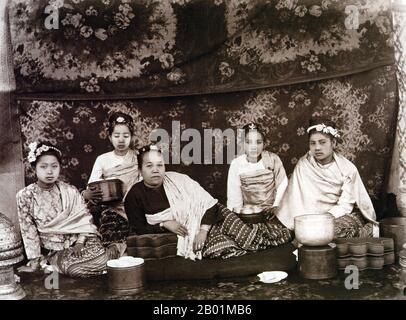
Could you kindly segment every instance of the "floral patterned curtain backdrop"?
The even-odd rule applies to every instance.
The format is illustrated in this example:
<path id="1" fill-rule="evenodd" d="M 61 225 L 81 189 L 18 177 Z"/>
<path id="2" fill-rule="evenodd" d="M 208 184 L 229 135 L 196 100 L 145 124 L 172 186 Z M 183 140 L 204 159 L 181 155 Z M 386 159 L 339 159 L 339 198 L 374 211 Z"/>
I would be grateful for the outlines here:
<path id="1" fill-rule="evenodd" d="M 315 80 L 349 74 L 393 63 L 390 6 L 390 0 L 173 0 L 12 0 L 9 8 L 15 68 L 19 93 L 59 93 L 121 96 L 126 95 L 143 97 L 235 91 Z M 50 7 L 58 19 L 51 19 Z"/>
<path id="2" fill-rule="evenodd" d="M 356 164 L 371 196 L 379 197 L 382 193 L 390 158 L 397 113 L 396 100 L 396 83 L 394 67 L 388 66 L 355 75 L 329 80 L 235 93 L 203 95 L 183 97 L 102 101 L 72 101 L 20 100 L 21 124 L 25 151 L 30 142 L 40 139 L 44 139 L 60 146 L 64 155 L 63 173 L 64 178 L 80 188 L 85 186 L 96 156 L 111 149 L 106 130 L 106 120 L 108 112 L 120 110 L 131 114 L 136 121 L 136 146 L 138 147 L 148 142 L 148 135 L 155 128 L 165 128 L 173 139 L 177 133 L 172 131 L 172 121 L 179 121 L 181 132 L 188 128 L 198 129 L 204 138 L 203 129 L 219 128 L 223 131 L 228 128 L 235 130 L 250 120 L 263 124 L 265 131 L 267 148 L 279 154 L 288 173 L 292 172 L 297 161 L 307 150 L 307 136 L 305 131 L 310 117 L 316 115 L 331 117 L 341 130 L 343 140 L 338 149 Z M 224 137 L 220 146 L 213 144 L 213 164 L 189 164 L 169 165 L 169 169 L 174 169 L 188 174 L 197 180 L 210 192 L 221 200 L 225 200 L 228 168 L 226 154 L 229 143 L 236 143 Z M 224 148 L 224 164 L 214 164 L 214 156 Z M 33 174 L 27 162 L 26 169 L 26 183 L 32 182 Z M 171 149 L 171 152 L 180 153 L 191 140 L 183 141 L 180 150 Z M 207 141 L 202 138 L 201 145 L 204 150 L 203 143 Z"/>
<path id="3" fill-rule="evenodd" d="M 401 216 L 406 216 L 406 2 L 398 0 L 399 1 L 394 1 L 395 7 L 393 12 L 395 53 L 396 60 L 398 85 L 399 99 L 399 111 L 397 129 L 397 144 L 399 159 L 397 169 L 398 173 L 394 184 L 397 189 L 397 205 Z"/>
<path id="4" fill-rule="evenodd" d="M 264 125 L 268 149 L 279 154 L 289 174 L 307 149 L 306 128 L 310 117 L 314 115 L 330 116 L 342 131 L 343 142 L 339 145 L 340 151 L 357 165 L 370 195 L 378 199 L 385 190 L 398 108 L 393 51 L 390 0 L 195 0 L 48 0 L 12 0 L 9 7 L 18 102 L 24 150 L 33 140 L 47 140 L 58 145 L 64 153 L 63 178 L 80 188 L 85 186 L 94 161 L 98 155 L 111 149 L 106 130 L 107 114 L 116 109 L 132 114 L 137 123 L 136 148 L 146 143 L 151 130 L 164 128 L 172 135 L 173 121 L 179 121 L 181 131 L 192 127 L 203 134 L 205 129 L 215 128 L 236 130 L 248 121 L 255 121 Z M 221 201 L 225 202 L 228 165 L 225 157 L 224 164 L 171 164 L 168 168 L 189 174 Z M 181 138 L 174 135 L 165 147 L 177 156 L 187 148 L 188 141 L 182 141 L 178 151 L 173 144 Z M 216 132 L 223 144 L 213 146 L 213 159 L 222 149 L 225 153 L 233 141 Z M 58 20 L 48 20 L 47 5 L 58 14 Z M 26 184 L 33 181 L 33 173 L 26 164 Z M 208 154 L 203 151 L 208 141 L 200 140 L 202 158 Z M 56 29 L 49 28 L 52 21 L 58 21 Z"/>

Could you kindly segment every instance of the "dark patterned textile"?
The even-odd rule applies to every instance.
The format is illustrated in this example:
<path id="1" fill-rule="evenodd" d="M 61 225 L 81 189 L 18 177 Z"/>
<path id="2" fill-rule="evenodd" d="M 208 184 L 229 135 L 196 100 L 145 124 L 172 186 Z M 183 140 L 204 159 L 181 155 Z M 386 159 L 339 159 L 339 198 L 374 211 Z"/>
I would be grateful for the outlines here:
<path id="1" fill-rule="evenodd" d="M 98 229 L 102 237 L 102 242 L 105 247 L 113 243 L 120 242 L 125 242 L 126 238 L 129 234 L 129 226 L 128 221 L 114 211 L 115 210 L 106 209 L 101 212 L 100 221 L 100 225 Z"/>
<path id="2" fill-rule="evenodd" d="M 272 1 L 254 0 L 63 0 L 12 0 L 9 6 L 9 12 L 22 140 L 25 150 L 30 142 L 41 139 L 57 144 L 64 154 L 63 173 L 65 179 L 79 188 L 84 188 L 96 156 L 112 149 L 105 130 L 108 112 L 120 110 L 131 114 L 136 121 L 136 147 L 146 144 L 151 130 L 159 128 L 166 129 L 170 140 L 163 145 L 176 159 L 191 138 L 181 136 L 185 129 L 194 128 L 201 134 L 200 149 L 192 160 L 172 165 L 167 169 L 188 174 L 221 202 L 225 203 L 227 172 L 231 159 L 224 159 L 223 163 L 214 163 L 215 158 L 236 142 L 223 134 L 226 129 L 236 130 L 248 122 L 259 122 L 265 129 L 266 149 L 279 155 L 288 175 L 292 172 L 297 160 L 308 150 L 306 130 L 310 117 L 316 115 L 327 116 L 336 122 L 342 136 L 338 151 L 355 163 L 372 198 L 381 198 L 386 189 L 398 112 L 390 0 L 276 0 Z M 47 28 L 45 21 L 51 22 L 44 8 L 51 4 L 59 15 L 59 28 Z M 204 149 L 208 144 L 204 137 L 205 129 L 221 129 L 210 134 L 221 140 L 221 144 L 213 144 L 211 154 Z M 26 184 L 33 182 L 33 173 L 26 164 Z"/>
<path id="3" fill-rule="evenodd" d="M 353 212 L 340 217 L 335 219 L 335 238 L 351 238 L 358 237 L 362 238 L 367 237 L 373 237 L 373 224 L 365 219 L 360 212 Z"/>
<path id="4" fill-rule="evenodd" d="M 394 63 L 390 4 L 391 0 L 276 0 L 272 1 L 256 0 L 107 0 L 12 0 L 9 7 L 15 70 L 19 92 L 64 93 L 85 93 L 98 97 L 102 94 L 140 96 L 145 97 L 234 91 L 317 80 L 350 74 Z M 51 21 L 52 15 L 44 13 L 47 6 L 58 15 L 58 22 Z"/>
<path id="5" fill-rule="evenodd" d="M 92 237 L 87 239 L 86 243 L 83 249 L 81 249 L 81 257 L 74 257 L 72 248 L 52 252 L 47 258 L 51 263 L 53 265 L 57 267 L 61 273 L 73 277 L 80 277 L 84 278 L 104 274 L 107 268 L 107 262 L 110 258 L 106 250 L 102 245 L 100 241 L 97 237 Z"/>
<path id="6" fill-rule="evenodd" d="M 292 240 L 292 235 L 291 231 L 278 222 L 275 218 L 266 223 L 250 224 L 245 223 L 232 212 L 222 205 L 218 205 L 223 219 L 212 227 L 205 243 L 203 250 L 203 257 L 216 258 L 220 257 L 224 259 L 244 255 L 250 252 L 254 252 L 260 250 L 285 244 Z"/>
<path id="7" fill-rule="evenodd" d="M 46 140 L 59 146 L 64 156 L 62 172 L 66 180 L 81 189 L 85 187 L 96 157 L 112 148 L 106 132 L 108 112 L 121 110 L 130 114 L 135 120 L 136 135 L 135 143 L 137 147 L 147 144 L 150 131 L 159 128 L 165 129 L 169 135 L 169 144 L 162 144 L 163 149 L 170 150 L 170 165 L 167 169 L 187 174 L 198 182 L 215 197 L 225 204 L 227 173 L 231 159 L 226 158 L 227 152 L 233 144 L 236 148 L 235 142 L 224 134 L 226 129 L 231 129 L 236 138 L 238 129 L 248 122 L 257 122 L 263 124 L 266 141 L 266 149 L 279 155 L 289 176 L 297 161 L 308 149 L 306 130 L 311 115 L 330 116 L 337 124 L 343 140 L 338 146 L 338 151 L 355 163 L 370 195 L 378 198 L 384 190 L 389 167 L 397 114 L 396 80 L 393 67 L 382 67 L 367 72 L 340 78 L 273 88 L 234 93 L 152 99 L 111 100 L 101 101 L 76 101 L 20 100 L 18 104 L 24 149 L 33 141 Z M 181 133 L 188 128 L 197 129 L 201 134 L 201 153 L 194 157 L 194 163 L 173 164 L 172 160 L 179 156 L 189 141 L 181 141 Z M 221 143 L 212 145 L 211 153 L 205 152 L 204 146 L 211 137 L 204 139 L 204 133 L 216 128 L 221 130 L 211 132 Z M 34 177 L 29 165 L 26 161 L 26 184 L 32 183 Z M 223 164 L 216 164 L 214 158 L 223 152 Z M 179 149 L 171 143 L 176 140 Z"/>

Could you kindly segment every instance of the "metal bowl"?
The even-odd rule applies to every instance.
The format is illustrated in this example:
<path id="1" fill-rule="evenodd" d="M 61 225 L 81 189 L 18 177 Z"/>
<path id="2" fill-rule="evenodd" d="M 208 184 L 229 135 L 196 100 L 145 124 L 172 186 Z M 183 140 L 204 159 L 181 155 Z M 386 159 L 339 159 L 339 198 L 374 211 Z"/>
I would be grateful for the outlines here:
<path id="1" fill-rule="evenodd" d="M 261 206 L 255 205 L 243 205 L 245 206 L 233 208 L 233 212 L 235 213 L 242 214 L 258 214 L 263 212 L 264 210 Z"/>
<path id="2" fill-rule="evenodd" d="M 301 215 L 294 218 L 294 226 L 295 236 L 298 242 L 304 245 L 311 246 L 323 246 L 329 244 L 333 240 L 334 236 L 334 216 L 328 213 L 324 214 L 313 214 Z"/>
<path id="3" fill-rule="evenodd" d="M 248 223 L 254 224 L 259 223 L 263 223 L 267 221 L 268 216 L 262 207 L 254 205 L 244 205 L 246 206 L 234 208 L 233 211 L 243 222 Z"/>
<path id="4" fill-rule="evenodd" d="M 90 188 L 94 187 L 102 191 L 103 193 L 102 200 L 99 202 L 107 204 L 118 201 L 121 201 L 123 198 L 123 182 L 119 179 L 116 178 L 114 179 L 99 180 L 93 182 L 88 185 Z"/>

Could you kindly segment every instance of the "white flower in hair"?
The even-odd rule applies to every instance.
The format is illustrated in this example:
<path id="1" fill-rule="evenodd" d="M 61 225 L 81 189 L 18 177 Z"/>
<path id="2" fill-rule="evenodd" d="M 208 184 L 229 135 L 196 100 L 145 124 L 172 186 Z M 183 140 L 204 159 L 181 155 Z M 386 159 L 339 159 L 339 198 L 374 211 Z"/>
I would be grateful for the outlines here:
<path id="1" fill-rule="evenodd" d="M 31 154 L 29 154 L 28 159 L 28 160 L 30 163 L 35 162 L 36 158 L 36 156 Z"/>
<path id="2" fill-rule="evenodd" d="M 312 130 L 314 129 L 319 132 L 322 132 L 326 134 L 330 134 L 334 137 L 339 139 L 340 135 L 338 132 L 338 130 L 330 126 L 326 126 L 323 122 L 322 124 L 315 125 L 308 128 L 307 131 L 308 133 Z"/>
<path id="3" fill-rule="evenodd" d="M 316 125 L 316 131 L 323 131 L 323 130 L 325 127 L 325 125 L 323 124 L 318 124 L 320 125 Z"/>
<path id="4" fill-rule="evenodd" d="M 118 117 L 117 117 L 116 121 L 117 123 L 121 123 L 125 122 L 125 121 L 124 117 L 120 117 L 122 116 Z"/>
<path id="5" fill-rule="evenodd" d="M 48 150 L 52 149 L 56 151 L 61 155 L 61 151 L 58 149 L 54 147 L 46 145 L 42 145 L 39 149 L 38 147 L 38 143 L 36 142 L 34 142 L 29 145 L 30 151 L 27 158 L 30 163 L 35 162 L 37 158 L 38 157 L 44 152 L 48 151 Z"/>
<path id="6" fill-rule="evenodd" d="M 37 149 L 35 153 L 36 157 L 40 156 L 43 152 L 47 151 L 51 148 L 46 145 L 42 145 L 41 147 Z"/>
<path id="7" fill-rule="evenodd" d="M 29 144 L 29 148 L 30 150 L 28 156 L 28 160 L 30 163 L 35 162 L 36 158 L 36 155 L 35 155 L 38 144 L 37 142 L 33 142 Z"/>
<path id="8" fill-rule="evenodd" d="M 35 151 L 35 150 L 37 147 L 38 143 L 37 142 L 34 142 L 30 143 L 28 147 L 29 147 L 30 151 Z"/>

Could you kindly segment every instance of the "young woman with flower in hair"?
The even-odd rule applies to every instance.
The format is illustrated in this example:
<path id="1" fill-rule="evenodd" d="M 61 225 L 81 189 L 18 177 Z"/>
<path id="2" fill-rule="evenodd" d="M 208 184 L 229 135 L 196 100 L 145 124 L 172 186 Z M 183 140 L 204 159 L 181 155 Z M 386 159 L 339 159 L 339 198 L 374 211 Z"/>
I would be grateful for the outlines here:
<path id="1" fill-rule="evenodd" d="M 132 140 L 134 136 L 134 126 L 132 117 L 122 112 L 115 112 L 109 118 L 109 124 L 108 126 L 109 138 L 114 150 L 98 156 L 94 164 L 88 183 L 103 179 L 116 178 L 121 180 L 124 194 L 130 189 L 132 185 L 139 181 L 140 177 L 138 170 L 137 157 L 137 153 L 131 148 Z M 104 245 L 108 245 L 112 243 L 119 242 L 125 243 L 126 238 L 129 233 L 128 221 L 123 202 L 121 201 L 107 205 L 101 205 L 100 223 L 99 230 L 102 236 L 102 241 Z M 84 198 L 94 204 L 98 205 L 103 195 L 101 191 L 95 187 L 88 187 L 83 193 Z"/>
<path id="2" fill-rule="evenodd" d="M 244 133 L 244 153 L 232 161 L 228 173 L 227 196 L 227 206 L 230 210 L 247 205 L 258 205 L 269 211 L 274 211 L 274 208 L 278 206 L 281 199 L 288 184 L 288 181 L 283 164 L 278 155 L 274 153 L 264 150 L 264 136 L 258 125 L 254 123 L 250 123 L 243 127 Z"/>
<path id="3" fill-rule="evenodd" d="M 115 245 L 105 248 L 102 244 L 96 227 L 92 221 L 92 217 L 87 208 L 84 200 L 76 188 L 71 185 L 58 180 L 61 168 L 61 151 L 52 145 L 34 142 L 29 145 L 30 150 L 28 160 L 35 172 L 37 180 L 17 193 L 17 206 L 19 222 L 26 255 L 29 261 L 27 265 L 19 268 L 19 272 L 34 272 L 49 263 L 57 272 L 76 277 L 88 277 L 105 273 L 107 260 L 118 258 L 122 253 L 122 247 Z"/>
<path id="4" fill-rule="evenodd" d="M 289 181 L 288 187 L 281 202 L 277 216 L 282 223 L 290 229 L 294 229 L 294 216 L 309 214 L 329 213 L 335 217 L 335 238 L 342 238 L 378 236 L 379 232 L 377 225 L 375 211 L 370 198 L 364 186 L 357 169 L 353 163 L 335 151 L 340 136 L 335 124 L 327 119 L 312 119 L 307 130 L 309 137 L 309 151 L 299 160 Z"/>

